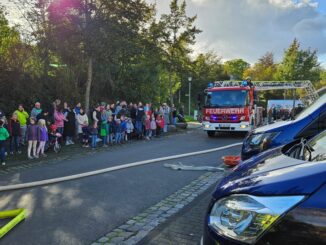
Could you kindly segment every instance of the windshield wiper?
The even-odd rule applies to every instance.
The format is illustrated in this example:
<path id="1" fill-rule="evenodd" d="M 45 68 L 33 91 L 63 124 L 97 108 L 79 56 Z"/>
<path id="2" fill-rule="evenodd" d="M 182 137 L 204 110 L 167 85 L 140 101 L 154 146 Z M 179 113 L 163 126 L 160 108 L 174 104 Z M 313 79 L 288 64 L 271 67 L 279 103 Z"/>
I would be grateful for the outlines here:
<path id="1" fill-rule="evenodd" d="M 296 159 L 302 160 L 306 160 L 305 155 L 305 150 L 307 150 L 309 154 L 308 160 L 311 161 L 312 151 L 314 151 L 312 147 L 310 146 L 305 138 L 301 138 L 300 142 L 291 147 L 286 153 L 287 155 Z"/>
<path id="2" fill-rule="evenodd" d="M 312 159 L 310 160 L 312 161 L 322 161 L 326 159 L 326 153 L 321 153 L 317 155 Z"/>

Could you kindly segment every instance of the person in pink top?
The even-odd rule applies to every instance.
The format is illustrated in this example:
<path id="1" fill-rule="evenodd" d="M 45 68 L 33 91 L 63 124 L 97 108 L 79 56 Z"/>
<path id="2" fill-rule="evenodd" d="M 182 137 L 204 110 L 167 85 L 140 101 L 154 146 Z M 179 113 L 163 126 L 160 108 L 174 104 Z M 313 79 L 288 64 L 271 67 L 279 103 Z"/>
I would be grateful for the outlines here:
<path id="1" fill-rule="evenodd" d="M 55 124 L 57 127 L 57 132 L 61 134 L 62 135 L 63 135 L 64 129 L 64 122 L 67 121 L 68 121 L 63 113 L 63 110 L 61 106 L 57 106 L 56 110 L 54 112 L 54 116 Z"/>

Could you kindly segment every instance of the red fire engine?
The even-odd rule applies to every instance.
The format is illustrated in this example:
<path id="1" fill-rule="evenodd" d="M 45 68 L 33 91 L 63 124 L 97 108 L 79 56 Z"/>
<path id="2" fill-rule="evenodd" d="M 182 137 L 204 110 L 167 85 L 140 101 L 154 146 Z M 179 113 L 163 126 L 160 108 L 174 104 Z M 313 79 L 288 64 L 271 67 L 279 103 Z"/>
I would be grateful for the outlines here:
<path id="1" fill-rule="evenodd" d="M 202 119 L 203 129 L 207 132 L 208 136 L 214 136 L 215 132 L 224 131 L 234 131 L 243 132 L 250 131 L 253 127 L 258 126 L 262 123 L 262 108 L 257 107 L 255 104 L 255 98 L 258 91 L 283 89 L 294 89 L 301 88 L 305 89 L 307 95 L 305 99 L 308 104 L 318 99 L 318 95 L 310 81 L 275 82 L 254 82 L 252 86 L 247 86 L 245 83 L 236 81 L 224 81 L 210 84 L 205 91 L 205 99 L 204 106 L 202 110 Z"/>

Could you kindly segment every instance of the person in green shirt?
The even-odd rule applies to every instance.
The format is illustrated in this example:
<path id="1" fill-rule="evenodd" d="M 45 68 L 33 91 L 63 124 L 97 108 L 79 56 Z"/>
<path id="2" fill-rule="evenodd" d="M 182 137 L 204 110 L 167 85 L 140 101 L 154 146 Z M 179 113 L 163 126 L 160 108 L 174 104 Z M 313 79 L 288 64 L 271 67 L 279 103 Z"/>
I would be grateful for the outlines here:
<path id="1" fill-rule="evenodd" d="M 20 141 L 22 145 L 24 145 L 26 140 L 27 121 L 28 117 L 29 119 L 29 114 L 25 111 L 23 106 L 21 103 L 18 108 L 19 109 L 14 112 L 17 115 L 19 123 L 20 123 L 21 131 L 21 137 Z"/>
<path id="2" fill-rule="evenodd" d="M 5 127 L 4 129 L 4 121 L 2 120 L 0 120 L 0 161 L 2 166 L 6 165 L 5 164 L 5 145 L 6 141 L 9 137 L 9 133 Z"/>

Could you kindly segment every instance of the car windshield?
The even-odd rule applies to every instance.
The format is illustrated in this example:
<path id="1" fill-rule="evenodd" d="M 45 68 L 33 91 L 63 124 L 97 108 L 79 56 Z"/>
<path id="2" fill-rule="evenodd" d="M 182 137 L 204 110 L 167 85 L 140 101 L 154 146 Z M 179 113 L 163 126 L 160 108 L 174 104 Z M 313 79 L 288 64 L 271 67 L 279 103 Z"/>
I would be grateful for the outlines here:
<path id="1" fill-rule="evenodd" d="M 310 152 L 306 152 L 310 157 L 311 161 L 322 161 L 326 160 L 326 131 L 325 131 L 319 135 L 310 142 L 309 145 L 310 146 L 306 151 L 310 150 Z M 311 153 L 311 157 L 310 155 Z"/>
<path id="2" fill-rule="evenodd" d="M 248 104 L 247 103 L 248 91 L 244 90 L 224 90 L 220 91 L 207 92 L 205 107 L 212 107 L 221 108 L 226 107 L 230 108 L 235 107 L 243 107 Z"/>
<path id="3" fill-rule="evenodd" d="M 295 117 L 296 121 L 297 119 L 299 120 L 303 118 L 304 118 L 312 113 L 324 104 L 326 103 L 326 94 L 325 94 L 321 97 L 315 102 L 308 107 Z"/>

